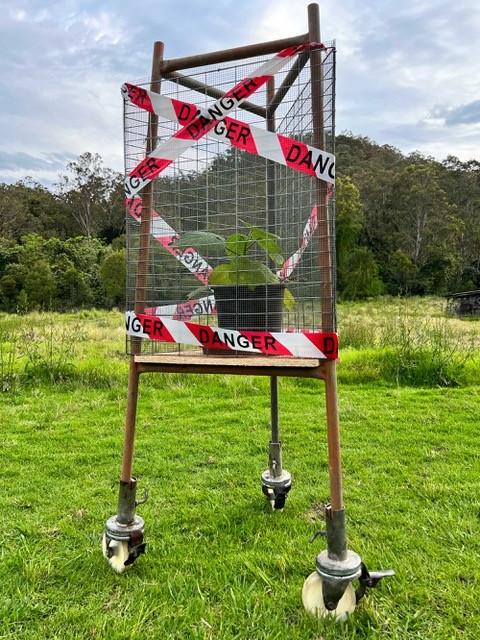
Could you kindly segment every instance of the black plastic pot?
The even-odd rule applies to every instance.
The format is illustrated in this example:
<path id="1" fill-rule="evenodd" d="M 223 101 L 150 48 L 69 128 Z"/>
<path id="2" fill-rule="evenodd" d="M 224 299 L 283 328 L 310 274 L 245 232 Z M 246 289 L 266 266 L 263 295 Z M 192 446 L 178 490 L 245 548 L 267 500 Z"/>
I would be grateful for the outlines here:
<path id="1" fill-rule="evenodd" d="M 224 328 L 242 331 L 272 331 L 277 332 L 281 331 L 284 291 L 284 285 L 277 283 L 252 286 L 242 285 L 223 285 L 211 286 L 214 292 L 219 326 Z"/>

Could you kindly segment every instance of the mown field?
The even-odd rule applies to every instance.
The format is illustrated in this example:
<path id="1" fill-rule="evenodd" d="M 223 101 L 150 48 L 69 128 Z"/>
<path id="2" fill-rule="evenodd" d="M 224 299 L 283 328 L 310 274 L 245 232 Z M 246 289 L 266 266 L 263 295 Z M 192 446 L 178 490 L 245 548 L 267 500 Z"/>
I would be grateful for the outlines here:
<path id="1" fill-rule="evenodd" d="M 480 508 L 479 402 L 480 398 L 479 322 L 444 317 L 442 300 L 385 300 L 339 305 L 341 351 L 339 395 L 342 438 L 344 490 L 350 548 L 359 553 L 369 569 L 393 568 L 396 573 L 367 594 L 347 623 L 313 620 L 304 612 L 300 592 L 325 541 L 320 537 L 309 545 L 310 535 L 322 526 L 322 505 L 329 500 L 323 383 L 298 379 L 280 379 L 280 422 L 285 465 L 294 479 L 284 512 L 272 512 L 261 491 L 260 475 L 267 467 L 269 407 L 269 379 L 246 377 L 144 374 L 141 383 L 137 427 L 135 469 L 140 491 L 149 487 L 151 498 L 138 510 L 146 522 L 147 552 L 125 574 L 115 574 L 101 555 L 103 525 L 116 509 L 126 398 L 127 361 L 120 313 L 83 312 L 73 315 L 0 316 L 0 423 L 2 428 L 0 562 L 0 638 L 33 639 L 137 638 L 246 640 L 372 638 L 438 640 L 480 638 L 479 592 Z"/>

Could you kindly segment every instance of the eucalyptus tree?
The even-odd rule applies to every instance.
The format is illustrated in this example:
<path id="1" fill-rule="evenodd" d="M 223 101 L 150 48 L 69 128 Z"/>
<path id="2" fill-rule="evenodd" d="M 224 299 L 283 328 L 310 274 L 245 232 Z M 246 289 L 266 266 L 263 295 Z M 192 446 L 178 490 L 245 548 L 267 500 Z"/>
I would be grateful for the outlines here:
<path id="1" fill-rule="evenodd" d="M 97 154 L 85 152 L 74 161 L 67 164 L 67 173 L 60 176 L 59 182 L 55 185 L 59 198 L 65 205 L 69 214 L 79 226 L 83 234 L 89 238 L 99 235 L 103 229 L 110 227 L 115 219 L 117 223 L 119 217 L 123 221 L 124 212 L 123 197 L 120 198 L 122 179 L 120 174 L 104 166 L 102 158 Z"/>
<path id="2" fill-rule="evenodd" d="M 463 226 L 462 221 L 458 214 L 458 206 L 450 203 L 435 164 L 423 160 L 411 163 L 393 180 L 390 197 L 390 224 L 397 251 L 401 251 L 417 269 L 416 282 L 412 283 L 415 293 L 443 293 L 449 288 L 450 282 L 454 281 L 460 267 L 460 258 L 458 248 L 458 242 Z"/>

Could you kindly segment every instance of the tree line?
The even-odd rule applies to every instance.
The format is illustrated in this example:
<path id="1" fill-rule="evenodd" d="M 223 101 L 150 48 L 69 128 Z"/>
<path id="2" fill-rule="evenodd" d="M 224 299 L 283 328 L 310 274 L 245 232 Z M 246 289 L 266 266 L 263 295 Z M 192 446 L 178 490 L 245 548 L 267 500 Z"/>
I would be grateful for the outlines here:
<path id="1" fill-rule="evenodd" d="M 71 161 L 50 190 L 30 178 L 26 178 L 12 185 L 0 184 L 0 310 L 10 312 L 37 309 L 67 310 L 85 307 L 100 307 L 123 306 L 125 298 L 125 213 L 122 175 L 106 167 L 98 154 L 84 153 L 75 161 Z"/>
<path id="2" fill-rule="evenodd" d="M 337 204 L 336 213 L 339 290 L 346 297 L 359 297 L 384 292 L 391 294 L 434 294 L 443 295 L 453 292 L 480 288 L 480 163 L 474 159 L 464 163 L 454 156 L 448 156 L 442 163 L 415 153 L 405 156 L 389 145 L 380 146 L 366 138 L 349 135 L 339 135 L 336 141 L 336 153 L 340 176 L 336 191 Z"/>
<path id="3" fill-rule="evenodd" d="M 393 295 L 446 294 L 450 292 L 480 288 L 480 163 L 475 160 L 464 162 L 451 155 L 443 163 L 417 153 L 406 156 L 392 146 L 377 144 L 367 138 L 346 133 L 336 137 L 337 179 L 335 192 L 338 287 L 339 296 L 348 299 L 368 297 L 386 293 Z M 84 153 L 76 161 L 70 162 L 51 190 L 28 178 L 11 185 L 0 184 L 0 311 L 28 310 L 37 308 L 63 310 L 75 308 L 123 306 L 125 302 L 125 213 L 122 175 L 106 167 L 98 154 Z M 219 161 L 229 165 L 229 156 L 227 152 Z M 202 175 L 194 179 L 201 184 Z M 179 180 L 193 180 L 191 176 Z M 192 203 L 184 203 L 187 210 Z"/>

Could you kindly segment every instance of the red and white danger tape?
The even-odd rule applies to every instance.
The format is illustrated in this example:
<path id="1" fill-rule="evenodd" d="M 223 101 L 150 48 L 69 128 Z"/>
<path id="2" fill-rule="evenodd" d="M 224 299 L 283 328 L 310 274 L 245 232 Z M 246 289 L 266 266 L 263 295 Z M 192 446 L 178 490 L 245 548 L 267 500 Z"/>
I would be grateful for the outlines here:
<path id="1" fill-rule="evenodd" d="M 125 184 L 128 211 L 133 218 L 141 220 L 142 199 L 134 196 L 147 184 L 157 176 L 197 140 L 209 133 L 240 148 L 333 183 L 334 179 L 334 157 L 297 141 L 256 128 L 228 117 L 228 113 L 264 84 L 293 56 L 307 48 L 318 48 L 324 45 L 310 44 L 286 49 L 259 67 L 252 78 L 245 78 L 208 109 L 199 110 L 196 106 L 168 99 L 168 105 L 162 97 L 130 85 L 124 85 L 124 95 L 136 105 L 149 111 L 164 115 L 165 109 L 170 110 L 169 117 L 184 125 L 172 138 L 149 154 L 129 175 Z M 166 342 L 180 343 L 229 351 L 243 351 L 268 355 L 306 357 L 322 359 L 338 357 L 338 339 L 335 333 L 313 332 L 259 332 L 237 331 L 185 322 L 188 318 L 215 312 L 215 303 L 213 295 L 201 299 L 147 310 L 157 315 L 126 313 L 126 331 L 128 335 Z M 192 247 L 179 251 L 171 246 L 179 234 L 157 213 L 152 211 L 151 235 L 205 285 L 212 268 Z M 315 204 L 303 232 L 301 246 L 285 263 L 278 274 L 281 281 L 286 280 L 297 266 L 317 226 L 317 208 Z"/>
<path id="2" fill-rule="evenodd" d="M 150 232 L 153 237 L 186 268 L 204 284 L 208 286 L 208 278 L 212 269 L 206 260 L 200 256 L 196 250 L 191 247 L 180 250 L 173 247 L 172 245 L 179 237 L 177 232 L 153 209 L 151 212 L 151 228 Z M 139 197 L 126 199 L 126 204 L 128 212 L 135 220 L 140 221 L 142 212 L 142 199 Z"/>
<path id="3" fill-rule="evenodd" d="M 336 359 L 338 355 L 338 339 L 336 333 L 322 332 L 315 332 L 287 333 L 238 331 L 173 320 L 171 318 L 126 312 L 126 331 L 127 335 L 170 343 L 180 343 L 213 349 L 248 352 L 273 356 L 287 356 L 323 359 Z"/>
<path id="4" fill-rule="evenodd" d="M 170 139 L 161 144 L 134 168 L 129 174 L 125 181 L 125 191 L 127 197 L 132 197 L 136 194 L 170 165 L 198 140 L 207 134 L 235 108 L 240 105 L 288 63 L 291 58 L 306 49 L 319 48 L 324 46 L 316 43 L 307 43 L 282 50 L 272 58 L 261 65 L 253 72 L 252 77 L 247 77 L 241 81 L 209 107 L 174 134 Z"/>
<path id="5" fill-rule="evenodd" d="M 198 316 L 207 316 L 216 313 L 215 299 L 213 295 L 214 294 L 197 299 L 194 299 L 176 304 L 153 307 L 145 309 L 145 313 L 149 315 L 170 317 L 175 320 L 186 321 Z"/>
<path id="6" fill-rule="evenodd" d="M 204 284 L 208 286 L 208 278 L 212 269 L 208 263 L 192 246 L 181 250 L 177 249 L 172 246 L 179 235 L 156 211 L 152 209 L 151 235 L 185 267 Z M 171 305 L 166 305 L 148 309 L 149 313 L 156 315 L 170 316 L 178 320 L 187 320 L 194 316 L 205 315 L 216 312 L 214 296 L 207 296 L 202 298 Z M 285 282 L 290 276 L 299 263 L 304 252 L 318 224 L 317 215 L 317 205 L 315 204 L 304 228 L 300 248 L 286 260 L 282 268 L 277 273 L 281 282 Z M 139 222 L 141 218 L 142 208 L 142 201 L 140 197 L 126 199 L 127 210 L 132 217 Z"/>
<path id="7" fill-rule="evenodd" d="M 242 150 L 297 170 L 308 175 L 316 177 L 329 183 L 335 183 L 335 155 L 315 148 L 302 142 L 283 136 L 226 116 L 223 120 L 219 121 L 207 135 L 213 137 Z M 208 117 L 207 111 L 189 103 L 170 98 L 131 84 L 125 83 L 122 88 L 124 99 L 129 101 L 138 107 L 182 125 L 187 125 L 200 115 Z"/>
<path id="8" fill-rule="evenodd" d="M 318 225 L 317 210 L 317 204 L 315 204 L 303 231 L 301 244 L 298 250 L 289 258 L 285 262 L 279 273 L 279 279 L 283 282 L 288 279 L 298 264 L 310 240 Z"/>

